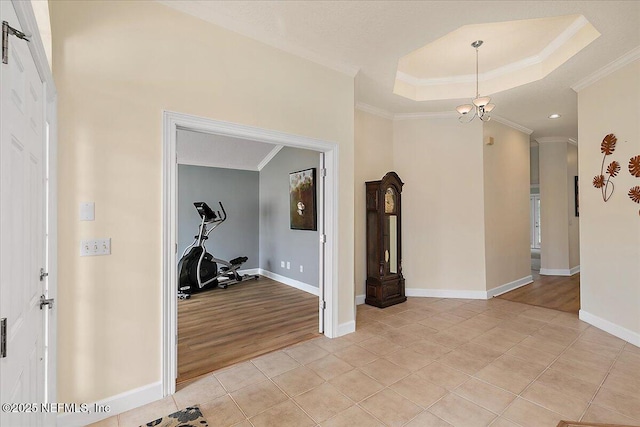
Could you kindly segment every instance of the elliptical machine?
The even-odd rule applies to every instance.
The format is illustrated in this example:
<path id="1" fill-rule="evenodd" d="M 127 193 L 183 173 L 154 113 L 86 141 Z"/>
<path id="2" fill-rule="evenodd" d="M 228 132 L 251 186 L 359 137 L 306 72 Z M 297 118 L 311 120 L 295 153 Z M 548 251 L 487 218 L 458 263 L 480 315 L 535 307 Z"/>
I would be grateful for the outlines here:
<path id="1" fill-rule="evenodd" d="M 248 259 L 245 255 L 228 261 L 216 258 L 206 251 L 205 243 L 210 233 L 227 219 L 227 214 L 221 202 L 219 204 L 222 214 L 218 210 L 217 214 L 204 202 L 193 202 L 201 220 L 198 233 L 194 238 L 194 242 L 185 249 L 178 264 L 178 298 L 187 299 L 194 293 L 218 287 L 225 289 L 230 285 L 251 279 L 256 280 L 259 275 L 239 275 L 238 270 Z M 217 264 L 221 265 L 219 269 Z"/>

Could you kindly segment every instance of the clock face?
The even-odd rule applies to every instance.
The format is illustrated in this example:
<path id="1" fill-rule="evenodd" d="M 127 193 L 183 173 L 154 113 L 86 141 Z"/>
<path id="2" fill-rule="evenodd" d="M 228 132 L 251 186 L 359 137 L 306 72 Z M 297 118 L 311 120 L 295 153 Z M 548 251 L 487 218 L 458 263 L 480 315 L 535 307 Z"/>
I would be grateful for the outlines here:
<path id="1" fill-rule="evenodd" d="M 395 213 L 395 194 L 394 190 L 390 187 L 386 190 L 384 199 L 385 203 L 385 213 Z"/>

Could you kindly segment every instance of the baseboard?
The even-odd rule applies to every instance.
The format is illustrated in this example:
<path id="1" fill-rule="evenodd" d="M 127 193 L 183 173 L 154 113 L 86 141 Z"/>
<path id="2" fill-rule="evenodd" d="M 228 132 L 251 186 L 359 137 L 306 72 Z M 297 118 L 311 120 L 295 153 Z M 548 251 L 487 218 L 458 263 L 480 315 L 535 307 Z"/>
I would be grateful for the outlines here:
<path id="1" fill-rule="evenodd" d="M 569 269 L 551 269 L 541 268 L 540 271 L 540 275 L 561 276 L 571 276 L 571 270 Z"/>
<path id="2" fill-rule="evenodd" d="M 131 390 L 96 402 L 88 405 L 89 412 L 67 413 L 59 414 L 56 419 L 57 425 L 66 427 L 85 426 L 147 404 L 163 398 L 163 392 L 161 381 L 154 383 Z M 100 406 L 104 408 L 107 404 L 110 410 L 107 412 L 93 412 L 93 408 Z"/>
<path id="3" fill-rule="evenodd" d="M 487 299 L 487 292 L 483 291 L 452 290 L 428 289 L 408 288 L 404 290 L 407 297 L 422 297 L 445 298 L 468 299 Z"/>
<path id="4" fill-rule="evenodd" d="M 272 279 L 287 285 L 301 290 L 319 297 L 319 288 L 278 274 L 262 269 L 258 269 L 258 272 L 256 273 Z"/>
<path id="5" fill-rule="evenodd" d="M 252 269 L 248 269 L 238 270 L 238 273 L 241 275 L 256 275 L 260 274 L 260 269 L 258 268 L 250 268 Z"/>
<path id="6" fill-rule="evenodd" d="M 518 288 L 524 286 L 533 282 L 533 277 L 530 275 L 511 282 L 494 288 L 487 291 L 487 299 L 498 296 L 505 293 Z"/>
<path id="7" fill-rule="evenodd" d="M 337 337 L 338 337 L 349 334 L 350 333 L 355 332 L 356 328 L 356 325 L 355 320 L 353 320 L 338 325 Z"/>
<path id="8" fill-rule="evenodd" d="M 630 330 L 587 312 L 581 309 L 579 312 L 579 319 L 615 336 L 640 348 L 640 333 L 635 332 Z"/>
<path id="9" fill-rule="evenodd" d="M 579 265 L 570 269 L 570 275 L 572 276 L 580 272 L 580 265 Z"/>
<path id="10" fill-rule="evenodd" d="M 366 295 L 356 295 L 355 300 L 356 305 L 361 305 L 365 303 L 365 301 Z"/>

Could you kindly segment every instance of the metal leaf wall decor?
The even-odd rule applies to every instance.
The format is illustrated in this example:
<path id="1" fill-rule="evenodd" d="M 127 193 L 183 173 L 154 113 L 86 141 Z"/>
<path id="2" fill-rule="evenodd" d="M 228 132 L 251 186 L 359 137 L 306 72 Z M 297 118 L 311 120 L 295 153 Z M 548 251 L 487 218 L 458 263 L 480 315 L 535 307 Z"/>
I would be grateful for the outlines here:
<path id="1" fill-rule="evenodd" d="M 604 202 L 607 202 L 613 194 L 615 187 L 611 178 L 616 177 L 621 168 L 619 163 L 616 161 L 611 162 L 607 167 L 605 172 L 605 167 L 606 157 L 614 152 L 616 147 L 617 139 L 614 134 L 607 134 L 604 138 L 601 144 L 601 152 L 604 153 L 600 174 L 595 176 L 593 180 L 593 186 L 601 190 L 601 192 Z"/>
<path id="2" fill-rule="evenodd" d="M 632 157 L 629 161 L 628 168 L 629 172 L 632 176 L 640 178 L 640 155 Z M 640 186 L 634 186 L 629 190 L 628 195 L 631 200 L 636 203 L 640 203 Z M 640 209 L 639 214 L 640 216 Z"/>

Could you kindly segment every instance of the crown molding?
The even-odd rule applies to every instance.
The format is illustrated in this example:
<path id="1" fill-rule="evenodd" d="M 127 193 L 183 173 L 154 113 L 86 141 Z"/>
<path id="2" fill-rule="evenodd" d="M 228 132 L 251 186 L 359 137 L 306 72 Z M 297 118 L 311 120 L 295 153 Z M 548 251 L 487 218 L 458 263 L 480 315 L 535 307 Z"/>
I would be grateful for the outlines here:
<path id="1" fill-rule="evenodd" d="M 579 92 L 587 87 L 632 62 L 640 58 L 640 45 L 595 72 L 579 81 L 570 87 L 576 92 Z"/>
<path id="2" fill-rule="evenodd" d="M 535 139 L 539 144 L 552 143 L 569 143 L 575 145 L 577 145 L 577 141 L 575 139 L 566 137 L 541 137 Z"/>
<path id="3" fill-rule="evenodd" d="M 491 115 L 491 119 L 495 121 L 510 127 L 514 129 L 522 132 L 530 136 L 533 132 L 533 130 L 514 122 L 500 116 L 495 115 Z"/>
<path id="4" fill-rule="evenodd" d="M 263 159 L 257 166 L 257 170 L 260 171 L 271 161 L 284 146 L 282 145 L 276 145 Z"/>
<path id="5" fill-rule="evenodd" d="M 393 120 L 394 118 L 394 113 L 362 102 L 356 102 L 356 109 L 367 113 L 381 117 L 386 119 Z"/>
<path id="6" fill-rule="evenodd" d="M 405 113 L 395 114 L 393 119 L 398 121 L 403 120 L 421 119 L 426 118 L 437 119 L 456 118 L 458 117 L 458 113 L 454 111 L 445 111 L 441 112 L 427 112 Z"/>

